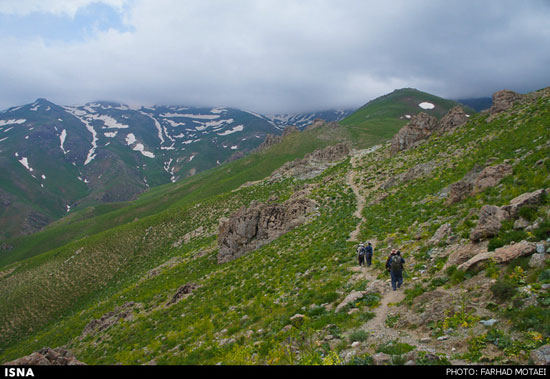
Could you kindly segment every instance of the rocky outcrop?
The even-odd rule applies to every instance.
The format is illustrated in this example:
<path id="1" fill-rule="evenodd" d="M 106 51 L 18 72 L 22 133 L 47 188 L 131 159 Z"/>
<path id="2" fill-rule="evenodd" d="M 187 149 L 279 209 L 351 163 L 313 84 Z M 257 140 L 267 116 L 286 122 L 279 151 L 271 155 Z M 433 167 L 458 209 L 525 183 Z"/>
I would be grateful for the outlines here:
<path id="1" fill-rule="evenodd" d="M 336 163 L 348 157 L 350 152 L 348 145 L 343 143 L 340 143 L 335 145 L 329 146 L 323 149 L 318 149 L 313 152 L 308 154 L 302 159 L 296 159 L 283 165 L 278 169 L 273 172 L 269 179 L 271 182 L 286 177 L 294 177 L 300 179 L 310 179 L 322 173 L 322 172 Z"/>
<path id="2" fill-rule="evenodd" d="M 550 189 L 540 189 L 534 192 L 526 193 L 522 194 L 511 200 L 507 206 L 503 206 L 502 209 L 512 218 L 517 218 L 519 215 L 519 211 L 522 207 L 529 206 L 535 206 L 541 204 L 546 197 L 550 195 Z"/>
<path id="3" fill-rule="evenodd" d="M 455 106 L 444 116 L 439 121 L 434 117 L 422 112 L 412 117 L 409 123 L 402 128 L 393 138 L 391 142 L 391 151 L 394 153 L 412 148 L 422 141 L 427 139 L 436 132 L 442 134 L 452 131 L 468 122 L 468 117 L 461 106 Z"/>
<path id="4" fill-rule="evenodd" d="M 517 219 L 519 216 L 520 209 L 526 206 L 536 206 L 541 204 L 550 193 L 550 189 L 540 189 L 536 191 L 520 195 L 510 201 L 509 204 L 501 207 L 490 205 L 486 205 L 482 207 L 479 213 L 479 217 L 478 224 L 470 234 L 470 239 L 473 241 L 478 241 L 496 236 L 500 230 L 503 221 Z"/>
<path id="5" fill-rule="evenodd" d="M 487 241 L 483 241 L 478 243 L 472 243 L 465 245 L 456 245 L 449 248 L 450 252 L 449 257 L 443 269 L 444 272 L 448 267 L 453 266 L 457 266 L 467 261 L 477 255 L 483 253 L 487 252 L 488 243 Z"/>
<path id="6" fill-rule="evenodd" d="M 468 117 L 461 106 L 455 106 L 444 116 L 439 120 L 438 132 L 443 133 L 452 131 L 468 122 L 469 118 Z"/>
<path id="7" fill-rule="evenodd" d="M 491 205 L 486 205 L 481 208 L 479 213 L 479 217 L 478 224 L 470 234 L 470 239 L 473 241 L 477 241 L 489 238 L 497 235 L 502 225 L 502 221 L 506 220 L 508 217 L 507 213 L 499 207 Z"/>
<path id="8" fill-rule="evenodd" d="M 477 193 L 482 191 L 488 188 L 493 187 L 499 184 L 501 180 L 507 176 L 511 175 L 513 172 L 513 167 L 505 163 L 501 164 L 487 167 L 481 171 L 475 179 L 473 183 L 473 193 Z"/>
<path id="9" fill-rule="evenodd" d="M 523 98 L 523 95 L 509 90 L 502 90 L 493 94 L 492 101 L 492 106 L 489 111 L 490 114 L 493 115 L 500 113 L 510 108 L 517 102 Z"/>
<path id="10" fill-rule="evenodd" d="M 298 128 L 295 126 L 286 126 L 282 134 L 282 136 L 283 138 L 290 134 L 299 132 Z"/>
<path id="11" fill-rule="evenodd" d="M 270 147 L 281 142 L 286 136 L 299 131 L 296 126 L 287 126 L 284 130 L 281 136 L 269 133 L 266 136 L 264 140 L 255 150 L 255 151 L 259 151 Z"/>
<path id="12" fill-rule="evenodd" d="M 394 136 L 391 142 L 391 151 L 394 153 L 408 149 L 414 146 L 418 142 L 426 139 L 438 128 L 438 120 L 434 117 L 427 114 L 427 113 L 422 112 L 410 118 L 412 120 Z"/>
<path id="13" fill-rule="evenodd" d="M 487 252 L 479 254 L 458 266 L 458 270 L 466 271 L 474 267 L 480 263 L 491 260 L 499 264 L 506 263 L 520 257 L 530 255 L 536 252 L 536 244 L 524 241 L 523 241 L 516 244 L 505 246 L 497 249 L 493 252 Z"/>
<path id="14" fill-rule="evenodd" d="M 321 119 L 315 119 L 311 124 L 307 126 L 306 130 L 310 130 L 325 126 L 327 127 L 334 128 L 341 127 L 339 126 L 341 125 L 336 122 L 326 122 L 325 120 Z"/>
<path id="15" fill-rule="evenodd" d="M 278 143 L 282 140 L 282 136 L 277 135 L 268 133 L 270 134 L 267 134 L 263 142 L 258 146 L 256 150 L 262 150 L 270 147 Z"/>
<path id="16" fill-rule="evenodd" d="M 197 287 L 198 289 L 198 285 L 194 283 L 188 283 L 178 288 L 178 289 L 171 299 L 165 306 L 169 306 L 176 303 L 180 300 L 185 296 L 191 294 Z"/>
<path id="17" fill-rule="evenodd" d="M 249 208 L 242 207 L 228 219 L 220 219 L 218 240 L 219 252 L 217 257 L 219 263 L 231 261 L 270 242 L 294 228 L 306 222 L 308 218 L 316 209 L 317 203 L 310 199 L 303 197 L 301 198 L 294 198 L 282 204 L 266 204 L 253 201 Z"/>
<path id="18" fill-rule="evenodd" d="M 78 361 L 72 353 L 62 348 L 53 349 L 46 347 L 25 357 L 19 358 L 13 361 L 4 363 L 4 365 L 23 366 L 34 365 L 85 365 L 85 363 Z"/>
<path id="19" fill-rule="evenodd" d="M 87 324 L 83 330 L 81 337 L 82 338 L 90 334 L 94 335 L 109 328 L 121 320 L 131 320 L 133 313 L 134 308 L 138 308 L 141 307 L 141 304 L 133 302 L 126 302 L 123 306 L 117 307 L 111 312 L 105 314 L 99 319 L 95 319 L 91 321 Z"/>
<path id="20" fill-rule="evenodd" d="M 506 163 L 487 167 L 482 169 L 479 165 L 475 167 L 459 181 L 452 184 L 448 187 L 448 193 L 447 204 L 453 204 L 463 200 L 474 194 L 478 193 L 490 187 L 498 185 L 503 178 L 513 173 L 513 167 Z"/>

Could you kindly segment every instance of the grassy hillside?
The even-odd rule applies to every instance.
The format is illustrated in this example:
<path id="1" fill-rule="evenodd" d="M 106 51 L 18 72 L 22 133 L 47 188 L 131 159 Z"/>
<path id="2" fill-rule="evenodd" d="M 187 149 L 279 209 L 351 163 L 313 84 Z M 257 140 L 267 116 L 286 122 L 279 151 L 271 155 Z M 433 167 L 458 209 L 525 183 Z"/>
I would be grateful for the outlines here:
<path id="1" fill-rule="evenodd" d="M 150 215 L 72 242 L 40 255 L 1 268 L 0 279 L 0 363 L 48 346 L 68 346 L 81 361 L 91 364 L 317 364 L 370 364 L 386 354 L 388 363 L 402 364 L 411 359 L 415 364 L 529 363 L 529 352 L 550 342 L 550 302 L 544 285 L 550 283 L 550 261 L 532 265 L 528 256 L 503 265 L 490 262 L 466 273 L 448 260 L 456 249 L 471 244 L 468 237 L 476 225 L 478 212 L 483 205 L 505 205 L 517 195 L 550 187 L 550 90 L 546 90 L 488 122 L 488 115 L 476 115 L 453 134 L 434 136 L 413 150 L 391 155 L 388 143 L 374 151 L 363 151 L 311 179 L 264 180 L 236 189 L 246 181 L 261 179 L 269 169 L 255 163 L 278 166 L 290 149 L 284 144 L 221 169 L 225 176 L 203 176 L 200 189 L 193 190 L 193 181 L 177 189 L 186 195 L 156 209 L 153 200 L 171 196 L 167 186 L 144 195 L 140 201 L 151 205 Z M 284 202 L 293 194 L 302 191 L 318 203 L 318 215 L 274 241 L 232 262 L 216 263 L 218 221 L 254 200 Z M 530 220 L 530 229 L 515 230 L 513 222 L 504 223 L 498 235 L 487 241 L 493 247 L 521 240 L 540 242 L 550 238 L 550 204 L 546 200 L 520 213 Z M 491 166 L 508 163 L 513 171 L 497 184 L 449 205 L 446 188 L 463 178 L 477 166 Z M 371 269 L 358 269 L 355 255 L 356 242 L 348 239 L 361 220 L 353 215 L 361 197 L 365 200 L 359 238 L 375 243 L 375 259 Z M 407 263 L 404 289 L 389 293 L 384 261 L 391 247 L 401 248 Z M 130 311 L 103 331 L 84 332 L 88 323 L 112 312 L 119 314 L 123 308 Z M 433 236 L 443 223 L 451 226 L 449 238 L 434 241 Z M 168 305 L 178 289 L 187 284 L 194 289 L 174 304 Z M 336 142 L 335 136 L 323 139 L 316 128 L 318 144 Z M 420 167 L 431 167 L 416 176 L 400 176 Z M 120 212 L 122 219 L 136 216 L 123 208 L 105 214 Z M 288 141 L 299 143 L 303 133 Z M 358 196 L 349 184 L 358 185 Z M 332 128 L 330 133 L 347 133 Z M 492 319 L 498 324 L 481 324 Z"/>
<path id="2" fill-rule="evenodd" d="M 262 179 L 286 162 L 301 157 L 314 150 L 341 141 L 347 141 L 348 137 L 345 130 L 321 128 L 314 130 L 291 134 L 286 137 L 284 142 L 225 165 L 201 173 L 177 183 L 152 188 L 143 194 L 135 202 L 115 203 L 95 206 L 75 213 L 47 227 L 44 231 L 29 236 L 6 241 L 13 246 L 13 250 L 0 254 L 0 267 L 44 252 L 85 236 L 90 236 L 113 227 L 127 223 L 159 212 L 167 208 L 178 206 L 232 190 L 247 182 Z"/>
<path id="3" fill-rule="evenodd" d="M 448 112 L 453 107 L 460 104 L 454 101 L 441 98 L 434 95 L 410 88 L 400 89 L 369 102 L 344 119 L 340 123 L 348 128 L 352 134 L 354 140 L 361 141 L 364 139 L 376 139 L 376 143 L 380 143 L 390 138 L 402 127 L 408 122 L 410 117 L 419 113 L 424 112 L 436 117 L 440 118 Z M 418 105 L 425 102 L 435 105 L 433 109 L 423 109 Z M 471 114 L 476 112 L 472 109 L 464 106 L 465 110 Z"/>

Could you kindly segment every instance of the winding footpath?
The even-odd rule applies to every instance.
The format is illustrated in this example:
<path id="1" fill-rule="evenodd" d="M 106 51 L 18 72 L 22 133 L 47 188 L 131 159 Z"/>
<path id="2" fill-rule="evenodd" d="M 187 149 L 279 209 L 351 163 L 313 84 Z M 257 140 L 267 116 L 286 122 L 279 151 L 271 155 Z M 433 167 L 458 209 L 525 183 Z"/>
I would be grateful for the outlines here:
<path id="1" fill-rule="evenodd" d="M 409 330 L 405 332 L 391 328 L 386 325 L 386 321 L 391 312 L 392 306 L 397 305 L 405 298 L 404 287 L 408 287 L 406 282 L 401 288 L 394 292 L 388 280 L 386 289 L 382 292 L 379 306 L 374 309 L 375 317 L 370 320 L 361 327 L 362 330 L 368 331 L 371 335 L 371 340 L 375 340 L 379 343 L 384 343 L 398 339 L 403 342 L 418 346 L 421 338 L 426 336 L 420 335 L 414 331 Z M 358 238 L 362 224 L 366 221 L 362 213 L 366 203 L 365 197 L 361 193 L 360 189 L 355 180 L 357 172 L 356 171 L 358 159 L 373 150 L 371 148 L 366 150 L 354 151 L 350 161 L 352 168 L 347 174 L 346 181 L 355 194 L 357 205 L 354 215 L 360 220 L 355 229 L 350 234 L 348 241 L 352 241 L 359 242 Z M 374 268 L 360 267 L 351 267 L 352 271 L 359 273 L 361 278 L 369 283 L 376 281 L 378 273 L 374 271 Z"/>

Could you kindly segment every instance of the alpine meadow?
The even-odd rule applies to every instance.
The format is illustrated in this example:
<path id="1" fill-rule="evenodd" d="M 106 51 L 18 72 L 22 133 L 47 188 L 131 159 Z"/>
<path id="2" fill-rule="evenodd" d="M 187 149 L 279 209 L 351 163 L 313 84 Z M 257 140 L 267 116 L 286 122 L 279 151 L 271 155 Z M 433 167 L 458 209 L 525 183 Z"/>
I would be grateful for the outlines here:
<path id="1" fill-rule="evenodd" d="M 0 63 L 5 89 L 0 89 L 0 234 L 0 363 L 11 366 L 59 365 L 100 366 L 280 365 L 517 367 L 550 365 L 550 89 L 545 49 L 531 49 L 528 36 L 541 25 L 537 41 L 548 40 L 549 27 L 542 20 L 550 11 L 543 1 L 530 4 L 455 2 L 343 2 L 237 1 L 229 7 L 206 2 L 88 1 L 84 5 L 62 1 L 17 3 L 10 0 L 0 7 L 0 44 L 13 62 Z M 473 29 L 457 34 L 457 15 L 468 16 Z M 19 58 L 34 59 L 41 68 L 32 69 Z M 23 69 L 29 79 L 6 79 Z M 426 14 L 412 8 L 412 3 L 424 6 Z M 519 52 L 503 52 L 509 45 Z"/>

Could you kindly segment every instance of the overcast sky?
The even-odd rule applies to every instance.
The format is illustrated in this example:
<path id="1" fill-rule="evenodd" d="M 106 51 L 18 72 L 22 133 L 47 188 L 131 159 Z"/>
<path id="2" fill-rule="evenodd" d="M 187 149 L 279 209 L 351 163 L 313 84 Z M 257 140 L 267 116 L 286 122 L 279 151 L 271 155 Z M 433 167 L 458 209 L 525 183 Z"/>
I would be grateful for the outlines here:
<path id="1" fill-rule="evenodd" d="M 263 113 L 309 111 L 333 108 L 354 108 L 398 88 L 411 87 L 449 98 L 482 97 L 504 88 L 524 93 L 550 85 L 550 0 L 393 0 L 389 1 L 343 0 L 0 0 L 0 109 L 32 102 L 40 96 L 62 105 L 78 104 L 98 100 L 110 100 L 135 105 L 173 104 L 186 105 L 230 106 Z"/>

